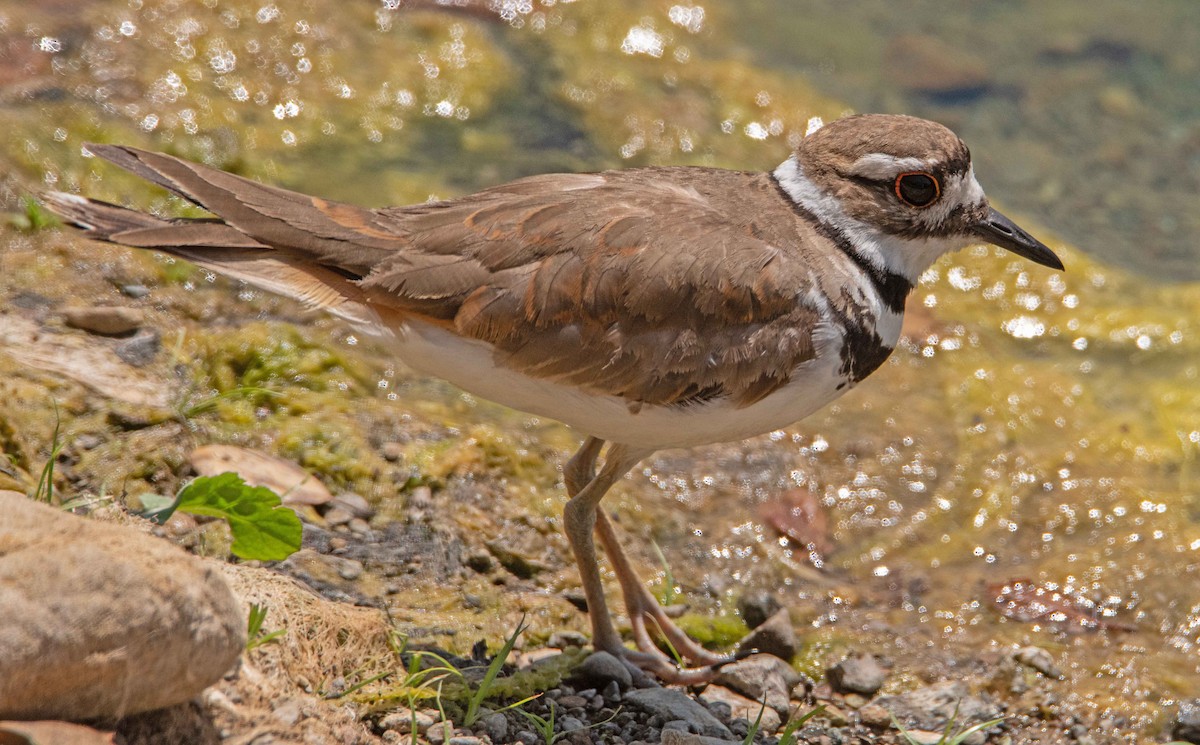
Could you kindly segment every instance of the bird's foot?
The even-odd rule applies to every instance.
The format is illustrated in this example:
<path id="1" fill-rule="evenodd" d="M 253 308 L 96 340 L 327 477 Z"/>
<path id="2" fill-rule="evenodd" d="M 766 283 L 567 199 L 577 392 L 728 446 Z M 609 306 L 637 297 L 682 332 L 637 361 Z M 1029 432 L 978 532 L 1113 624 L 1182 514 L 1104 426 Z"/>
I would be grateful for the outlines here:
<path id="1" fill-rule="evenodd" d="M 741 659 L 744 655 L 721 655 L 706 649 L 690 637 L 672 621 L 648 590 L 640 586 L 631 599 L 627 598 L 627 609 L 637 650 L 631 650 L 622 646 L 619 650 L 606 650 L 616 655 L 628 665 L 656 677 L 663 683 L 677 685 L 691 685 L 709 682 L 717 675 L 721 667 Z M 654 641 L 652 634 L 656 634 L 665 641 L 673 656 L 664 653 Z"/>

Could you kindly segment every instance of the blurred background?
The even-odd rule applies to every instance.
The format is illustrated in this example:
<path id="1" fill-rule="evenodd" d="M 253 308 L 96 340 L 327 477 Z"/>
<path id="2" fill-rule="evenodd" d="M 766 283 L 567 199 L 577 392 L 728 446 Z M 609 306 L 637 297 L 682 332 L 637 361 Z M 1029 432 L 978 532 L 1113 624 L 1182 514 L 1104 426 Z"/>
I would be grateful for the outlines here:
<path id="1" fill-rule="evenodd" d="M 10 218 L 1 235 L 0 439 L 18 485 L 51 453 L 51 399 L 64 403 L 70 446 L 60 475 L 68 489 L 131 496 L 187 477 L 185 443 L 234 442 L 289 457 L 403 523 L 414 488 L 428 488 L 447 528 L 469 546 L 481 524 L 556 568 L 542 584 L 558 593 L 573 582 L 558 532 L 557 462 L 575 446 L 572 433 L 412 377 L 354 330 L 275 298 L 157 258 L 86 245 L 44 223 L 30 196 L 50 187 L 179 214 L 198 212 L 85 154 L 84 141 L 116 142 L 163 150 L 319 196 L 378 206 L 449 197 L 536 172 L 683 163 L 762 171 L 781 163 L 813 118 L 867 110 L 915 114 L 947 123 L 971 146 L 980 182 L 1006 213 L 1063 252 L 1069 271 L 1058 275 L 982 247 L 943 259 L 913 293 L 903 347 L 861 388 L 802 423 L 752 441 L 657 455 L 610 500 L 629 532 L 660 544 L 682 592 L 706 614 L 730 614 L 747 587 L 774 591 L 807 629 L 800 665 L 819 671 L 827 658 L 862 645 L 884 650 L 910 679 L 944 677 L 994 650 L 1032 643 L 1051 649 L 1068 675 L 1055 700 L 1135 738 L 1159 734 L 1178 701 L 1200 689 L 1200 502 L 1196 469 L 1200 446 L 1200 4 L 1183 0 L 1095 0 L 868 3 L 811 0 L 385 2 L 228 0 L 0 0 L 0 203 Z M 136 304 L 162 339 L 147 364 L 112 376 L 146 375 L 161 399 L 121 402 L 79 370 L 23 353 L 25 322 L 62 332 L 54 312 L 66 301 Z M 229 397 L 190 421 L 131 427 L 111 411 L 170 405 L 243 387 L 250 376 L 285 393 L 285 402 Z M 1002 591 L 1026 579 L 1050 611 Z M 399 609 L 420 603 L 399 589 L 387 594 Z M 642 567 L 661 566 L 642 540 Z"/>

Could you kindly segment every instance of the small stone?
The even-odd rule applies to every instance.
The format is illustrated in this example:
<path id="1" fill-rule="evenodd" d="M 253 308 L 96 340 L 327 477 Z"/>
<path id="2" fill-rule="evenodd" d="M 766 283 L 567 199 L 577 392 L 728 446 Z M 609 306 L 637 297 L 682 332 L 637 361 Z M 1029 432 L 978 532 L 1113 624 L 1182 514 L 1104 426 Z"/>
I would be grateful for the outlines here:
<path id="1" fill-rule="evenodd" d="M 610 680 L 604 687 L 600 694 L 605 702 L 612 703 L 619 702 L 621 698 L 620 686 L 616 680 Z"/>
<path id="2" fill-rule="evenodd" d="M 564 716 L 559 721 L 561 727 L 561 731 L 565 733 L 579 730 L 583 730 L 586 726 L 584 722 L 577 718 L 572 716 Z"/>
<path id="3" fill-rule="evenodd" d="M 119 306 L 76 306 L 65 308 L 62 313 L 67 326 L 97 334 L 115 336 L 130 333 L 139 328 L 144 321 L 144 313 L 138 309 Z"/>
<path id="4" fill-rule="evenodd" d="M 371 529 L 369 524 L 364 519 L 355 517 L 347 525 L 351 532 L 360 536 L 365 535 L 370 532 Z"/>
<path id="5" fill-rule="evenodd" d="M 1051 653 L 1045 649 L 1035 646 L 1026 646 L 1016 651 L 1013 656 L 1018 663 L 1025 665 L 1052 679 L 1061 679 L 1063 674 L 1057 666 Z"/>
<path id="6" fill-rule="evenodd" d="M 772 708 L 781 716 L 787 716 L 790 706 L 790 694 L 794 686 L 801 682 L 802 678 L 788 663 L 775 656 L 766 654 L 755 654 L 742 660 L 724 666 L 713 682 L 718 685 L 724 686 L 754 701 L 766 701 L 768 707 Z"/>
<path id="7" fill-rule="evenodd" d="M 95 448 L 103 443 L 103 439 L 97 435 L 91 434 L 81 434 L 75 438 L 72 444 L 75 449 L 82 450 L 90 450 Z"/>
<path id="8" fill-rule="evenodd" d="M 718 737 L 706 736 L 693 733 L 670 729 L 664 729 L 661 734 L 661 745 L 737 745 L 742 741 L 738 739 L 732 739 L 724 737 Z"/>
<path id="9" fill-rule="evenodd" d="M 862 721 L 872 726 L 890 728 L 892 715 L 906 727 L 931 731 L 941 731 L 952 720 L 965 729 L 975 724 L 997 718 L 1001 713 L 999 707 L 987 697 L 971 695 L 965 682 L 957 680 L 937 683 L 902 694 L 879 697 L 859 711 Z M 987 736 L 980 731 L 978 741 L 982 742 Z"/>
<path id="10" fill-rule="evenodd" d="M 337 571 L 341 578 L 350 581 L 358 579 L 363 573 L 364 569 L 362 563 L 355 560 L 342 558 L 338 560 Z"/>
<path id="11" fill-rule="evenodd" d="M 466 566 L 477 573 L 484 574 L 490 572 L 494 564 L 491 554 L 482 550 L 476 550 L 468 554 L 465 559 Z"/>
<path id="12" fill-rule="evenodd" d="M 483 719 L 482 723 L 484 731 L 493 743 L 504 742 L 507 737 L 509 727 L 507 719 L 502 713 L 494 713 Z"/>
<path id="13" fill-rule="evenodd" d="M 339 507 L 333 507 L 325 513 L 324 518 L 327 524 L 332 527 L 348 524 L 355 517 L 349 512 Z"/>
<path id="14" fill-rule="evenodd" d="M 486 548 L 505 569 L 520 579 L 531 579 L 546 568 L 542 563 L 524 556 L 510 549 L 500 541 L 493 540 L 485 543 Z"/>
<path id="15" fill-rule="evenodd" d="M 432 726 L 436 720 L 428 714 L 422 711 L 415 711 L 403 709 L 385 715 L 378 723 L 378 728 L 382 730 L 393 730 L 401 733 L 410 734 L 413 730 L 415 721 L 417 734 L 423 734 Z"/>
<path id="16" fill-rule="evenodd" d="M 588 656 L 573 670 L 572 679 L 580 682 L 590 687 L 605 687 L 611 682 L 615 682 L 621 690 L 628 690 L 632 685 L 632 673 L 625 663 L 606 651 L 598 651 Z"/>
<path id="17" fill-rule="evenodd" d="M 587 699 L 584 698 L 577 695 L 564 695 L 559 700 L 559 705 L 566 709 L 583 708 L 588 704 Z"/>
<path id="18" fill-rule="evenodd" d="M 772 734 L 778 730 L 782 722 L 781 716 L 771 707 L 763 707 L 762 701 L 753 701 L 727 688 L 717 685 L 709 685 L 699 696 L 700 701 L 706 705 L 719 718 L 718 709 L 726 708 L 730 719 L 742 719 L 752 723 L 759 719 L 761 712 L 760 731 L 766 734 Z"/>
<path id="19" fill-rule="evenodd" d="M 400 461 L 403 457 L 405 448 L 402 444 L 390 441 L 384 443 L 380 448 L 380 453 L 385 460 L 394 463 Z"/>
<path id="20" fill-rule="evenodd" d="M 778 600 L 769 592 L 763 591 L 753 591 L 742 596 L 738 601 L 738 610 L 749 629 L 756 629 L 781 610 L 781 606 Z"/>
<path id="21" fill-rule="evenodd" d="M 121 286 L 122 293 L 129 297 L 136 299 L 140 299 L 149 295 L 151 290 L 144 285 L 134 283 L 136 284 L 126 284 Z"/>
<path id="22" fill-rule="evenodd" d="M 712 737 L 730 738 L 733 734 L 702 705 L 678 689 L 670 688 L 647 688 L 631 691 L 625 695 L 625 700 L 633 707 L 654 717 L 660 717 L 665 722 L 682 719 L 690 723 L 693 732 Z"/>
<path id="23" fill-rule="evenodd" d="M 1192 699 L 1181 703 L 1171 725 L 1172 737 L 1176 740 L 1191 743 L 1200 743 L 1200 699 Z"/>
<path id="24" fill-rule="evenodd" d="M 886 678 L 886 672 L 873 655 L 858 653 L 848 657 L 829 668 L 826 673 L 833 690 L 844 693 L 853 693 L 869 696 L 875 694 L 882 686 Z"/>
<path id="25" fill-rule="evenodd" d="M 370 503 L 361 495 L 350 492 L 337 495 L 332 499 L 330 504 L 335 508 L 339 508 L 347 512 L 354 517 L 359 518 L 368 519 L 374 515 L 374 510 Z"/>
<path id="26" fill-rule="evenodd" d="M 739 649 L 755 649 L 761 653 L 770 654 L 790 662 L 798 652 L 797 640 L 790 616 L 786 609 L 781 609 L 773 614 L 739 642 Z"/>
<path id="27" fill-rule="evenodd" d="M 588 640 L 585 635 L 576 631 L 563 630 L 555 632 L 551 635 L 547 642 L 548 646 L 560 649 L 567 649 L 573 647 L 581 648 L 587 646 Z"/>
<path id="28" fill-rule="evenodd" d="M 292 726 L 299 722 L 303 715 L 302 713 L 301 702 L 297 699 L 292 698 L 280 702 L 273 707 L 272 713 L 275 719 L 286 726 Z"/>
<path id="29" fill-rule="evenodd" d="M 119 343 L 114 347 L 114 351 L 121 360 L 134 367 L 143 367 L 152 363 L 161 349 L 161 336 L 156 330 L 143 330 L 132 337 Z"/>

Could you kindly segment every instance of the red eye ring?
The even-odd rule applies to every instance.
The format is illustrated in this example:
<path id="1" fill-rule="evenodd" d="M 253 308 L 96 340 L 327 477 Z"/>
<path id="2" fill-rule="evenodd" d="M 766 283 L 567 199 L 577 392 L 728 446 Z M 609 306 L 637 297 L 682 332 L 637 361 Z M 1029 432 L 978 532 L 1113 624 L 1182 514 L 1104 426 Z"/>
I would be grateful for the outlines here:
<path id="1" fill-rule="evenodd" d="M 898 175 L 894 183 L 894 190 L 898 199 L 908 206 L 919 209 L 927 208 L 936 202 L 940 197 L 941 189 L 939 180 L 928 172 L 906 172 Z"/>

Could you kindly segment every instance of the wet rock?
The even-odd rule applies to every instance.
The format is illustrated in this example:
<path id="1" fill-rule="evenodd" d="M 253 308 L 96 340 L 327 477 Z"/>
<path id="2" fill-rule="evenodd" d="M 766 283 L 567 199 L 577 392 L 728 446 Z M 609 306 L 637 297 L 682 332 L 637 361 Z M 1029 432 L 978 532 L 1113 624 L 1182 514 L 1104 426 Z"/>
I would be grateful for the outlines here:
<path id="1" fill-rule="evenodd" d="M 734 663 L 724 666 L 713 682 L 718 685 L 724 686 L 754 701 L 766 701 L 767 706 L 773 709 L 781 716 L 787 717 L 790 705 L 790 695 L 793 687 L 802 681 L 802 676 L 798 673 L 786 662 L 775 656 L 766 654 L 756 654 Z"/>
<path id="2" fill-rule="evenodd" d="M 114 347 L 114 351 L 121 360 L 134 367 L 143 367 L 152 363 L 161 349 L 161 336 L 156 330 L 143 330 L 132 337 L 119 343 Z"/>
<path id="3" fill-rule="evenodd" d="M 1171 732 L 1174 740 L 1192 743 L 1200 743 L 1200 699 L 1193 699 L 1181 703 L 1171 725 Z"/>
<path id="4" fill-rule="evenodd" d="M 0 497 L 0 608 L 4 608 L 4 623 L 0 625 L 0 718 L 61 719 L 115 718 L 188 701 L 224 675 L 245 647 L 245 620 L 235 597 L 217 569 L 166 542 L 125 527 L 84 519 L 22 497 Z"/>
<path id="5" fill-rule="evenodd" d="M 780 714 L 770 707 L 764 707 L 761 701 L 753 701 L 727 688 L 717 685 L 708 685 L 699 696 L 699 700 L 719 719 L 726 721 L 733 719 L 744 719 L 751 724 L 759 719 L 761 712 L 760 731 L 766 733 L 775 733 L 783 723 Z"/>
<path id="6" fill-rule="evenodd" d="M 905 727 L 941 732 L 952 719 L 960 730 L 1000 716 L 1000 708 L 987 697 L 971 695 L 965 681 L 945 681 L 899 695 L 879 697 L 859 710 L 862 721 L 871 726 L 883 728 L 890 727 L 892 715 Z M 979 737 L 980 743 L 986 738 Z"/>
<path id="7" fill-rule="evenodd" d="M 139 328 L 144 321 L 144 313 L 139 309 L 115 306 L 66 307 L 62 312 L 66 325 L 95 334 L 117 336 L 130 333 Z"/>
<path id="8" fill-rule="evenodd" d="M 611 682 L 615 682 L 621 690 L 628 690 L 632 685 L 632 673 L 624 663 L 612 654 L 604 651 L 597 651 L 585 658 L 573 671 L 572 680 L 589 687 L 604 689 Z"/>
<path id="9" fill-rule="evenodd" d="M 786 609 L 781 609 L 773 614 L 739 642 L 739 649 L 754 649 L 761 653 L 773 655 L 790 662 L 798 652 L 798 644 L 790 616 Z"/>
<path id="10" fill-rule="evenodd" d="M 647 688 L 635 690 L 625 694 L 625 701 L 633 707 L 653 716 L 661 717 L 663 721 L 686 720 L 693 733 L 713 737 L 732 738 L 732 733 L 703 706 L 678 689 L 670 688 Z"/>
<path id="11" fill-rule="evenodd" d="M 848 657 L 829 668 L 826 672 L 829 681 L 834 690 L 844 693 L 853 693 L 870 696 L 877 692 L 882 686 L 886 678 L 886 672 L 873 655 L 858 653 Z"/>
<path id="12" fill-rule="evenodd" d="M 777 599 L 769 592 L 763 590 L 746 593 L 738 601 L 738 610 L 745 624 L 751 629 L 756 629 L 780 611 L 782 607 Z"/>
<path id="13" fill-rule="evenodd" d="M 1043 648 L 1032 646 L 1027 646 L 1016 651 L 1012 657 L 1019 663 L 1032 668 L 1048 678 L 1061 679 L 1062 673 L 1055 663 L 1052 654 Z"/>

